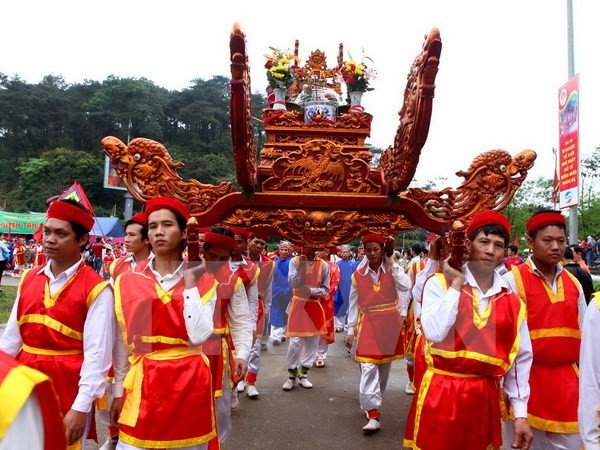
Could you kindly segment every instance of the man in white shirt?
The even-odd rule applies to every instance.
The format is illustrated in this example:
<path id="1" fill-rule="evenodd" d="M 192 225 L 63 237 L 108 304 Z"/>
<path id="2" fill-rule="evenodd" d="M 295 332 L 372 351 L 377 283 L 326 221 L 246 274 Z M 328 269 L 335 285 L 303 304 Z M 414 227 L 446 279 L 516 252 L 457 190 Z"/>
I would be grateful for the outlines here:
<path id="1" fill-rule="evenodd" d="M 186 224 L 190 214 L 186 206 L 172 198 L 156 197 L 147 204 L 148 233 L 154 255 L 142 269 L 121 274 L 115 281 L 115 307 L 122 337 L 116 340 L 113 363 L 115 375 L 114 396 L 110 411 L 112 426 L 119 426 L 119 442 L 116 449 L 134 449 L 152 447 L 198 449 L 206 448 L 208 441 L 216 436 L 214 398 L 211 386 L 211 373 L 201 346 L 213 332 L 213 316 L 216 298 L 216 282 L 204 263 L 191 268 L 183 262 L 183 252 L 187 235 Z M 128 394 L 123 401 L 124 390 Z"/>
<path id="2" fill-rule="evenodd" d="M 66 430 L 68 443 L 73 444 L 81 440 L 84 448 L 86 437 L 95 437 L 95 429 L 91 427 L 93 416 L 93 402 L 104 394 L 105 378 L 110 366 L 114 332 L 114 306 L 112 289 L 95 271 L 86 265 L 81 253 L 88 241 L 94 222 L 93 216 L 78 203 L 71 200 L 60 200 L 53 203 L 47 211 L 47 218 L 43 230 L 43 241 L 48 263 L 30 270 L 21 280 L 16 299 L 5 331 L 0 340 L 0 348 L 16 358 L 21 363 L 43 372 L 52 379 L 60 401 Z"/>
<path id="3" fill-rule="evenodd" d="M 528 449 L 533 435 L 527 422 L 528 378 L 532 360 L 531 344 L 525 316 L 524 306 L 495 270 L 503 258 L 510 234 L 510 224 L 505 217 L 495 211 L 485 211 L 474 215 L 467 229 L 468 245 L 470 249 L 469 262 L 462 266 L 462 272 L 449 266 L 449 257 L 444 263 L 443 272 L 428 279 L 423 290 L 421 319 L 424 336 L 424 367 L 416 382 L 419 395 L 414 397 L 409 415 L 404 443 L 406 447 L 433 450 L 446 447 L 447 442 L 453 442 L 453 448 L 489 448 L 502 446 L 500 390 L 498 379 L 504 377 L 504 389 L 513 408 L 515 417 L 515 438 L 510 444 L 512 448 Z M 435 424 L 435 433 L 431 433 L 430 424 Z"/>

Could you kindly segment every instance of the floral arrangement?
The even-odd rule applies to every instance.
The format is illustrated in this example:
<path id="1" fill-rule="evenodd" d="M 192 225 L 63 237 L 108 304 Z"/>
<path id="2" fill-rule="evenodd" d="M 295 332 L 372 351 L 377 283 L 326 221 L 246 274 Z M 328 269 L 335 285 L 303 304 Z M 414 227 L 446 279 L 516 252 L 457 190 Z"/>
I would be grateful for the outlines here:
<path id="1" fill-rule="evenodd" d="M 294 83 L 294 75 L 292 65 L 292 61 L 298 61 L 297 57 L 288 51 L 282 51 L 272 47 L 268 48 L 274 52 L 270 55 L 264 55 L 267 59 L 265 66 L 267 70 L 267 77 L 269 84 L 272 88 L 280 88 L 287 89 Z"/>
<path id="2" fill-rule="evenodd" d="M 364 62 L 366 59 L 373 62 L 370 58 L 363 56 L 361 62 L 356 62 L 349 53 L 349 60 L 345 61 L 344 62 L 339 70 L 339 74 L 336 81 L 345 83 L 348 92 L 358 91 L 359 92 L 364 92 L 373 90 L 375 88 L 369 87 L 369 82 L 376 77 L 376 72 Z"/>

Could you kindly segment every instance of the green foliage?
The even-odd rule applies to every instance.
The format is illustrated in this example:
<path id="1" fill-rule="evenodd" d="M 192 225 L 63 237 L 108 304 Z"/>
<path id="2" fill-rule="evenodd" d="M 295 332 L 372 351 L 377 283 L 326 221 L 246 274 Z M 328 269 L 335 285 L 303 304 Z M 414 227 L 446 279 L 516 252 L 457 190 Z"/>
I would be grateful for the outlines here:
<path id="1" fill-rule="evenodd" d="M 13 286 L 2 286 L 3 292 L 0 292 L 0 323 L 5 323 L 7 322 L 15 300 L 17 292 L 17 287 Z"/>
<path id="2" fill-rule="evenodd" d="M 0 206 L 12 211 L 45 210 L 45 200 L 60 193 L 75 181 L 81 184 L 93 205 L 97 215 L 109 215 L 115 204 L 121 210 L 123 203 L 123 192 L 103 188 L 104 155 L 99 142 L 104 136 L 113 135 L 126 142 L 136 137 L 151 138 L 164 144 L 175 160 L 186 164 L 178 173 L 184 179 L 194 178 L 204 183 L 216 184 L 235 180 L 230 128 L 230 80 L 222 75 L 208 80 L 197 79 L 192 81 L 189 87 L 180 91 L 169 91 L 144 78 L 123 78 L 112 76 L 101 82 L 89 80 L 69 85 L 60 77 L 48 75 L 38 84 L 30 84 L 15 76 L 11 78 L 0 72 Z M 252 96 L 252 116 L 259 117 L 266 101 L 264 95 L 255 92 Z M 260 121 L 254 121 L 253 128 L 257 152 L 265 141 L 264 127 Z"/>

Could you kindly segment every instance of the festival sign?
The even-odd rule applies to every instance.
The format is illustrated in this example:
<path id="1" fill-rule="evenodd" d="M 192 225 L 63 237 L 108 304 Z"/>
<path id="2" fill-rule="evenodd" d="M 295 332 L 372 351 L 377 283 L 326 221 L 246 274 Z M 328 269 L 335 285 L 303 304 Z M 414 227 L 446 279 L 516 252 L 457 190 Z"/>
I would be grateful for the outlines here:
<path id="1" fill-rule="evenodd" d="M 127 191 L 127 189 L 115 170 L 110 163 L 110 159 L 106 155 L 105 157 L 104 180 L 104 188 L 111 189 Z"/>
<path id="2" fill-rule="evenodd" d="M 559 204 L 560 210 L 578 205 L 579 199 L 579 167 L 580 163 L 578 143 L 579 133 L 579 122 L 578 118 L 579 108 L 579 100 L 578 83 L 579 75 L 576 75 L 563 86 L 559 91 L 559 182 L 560 186 L 559 197 Z"/>
<path id="3" fill-rule="evenodd" d="M 0 212 L 0 232 L 19 234 L 32 234 L 36 231 L 40 224 L 45 221 L 45 213 L 22 213 Z"/>

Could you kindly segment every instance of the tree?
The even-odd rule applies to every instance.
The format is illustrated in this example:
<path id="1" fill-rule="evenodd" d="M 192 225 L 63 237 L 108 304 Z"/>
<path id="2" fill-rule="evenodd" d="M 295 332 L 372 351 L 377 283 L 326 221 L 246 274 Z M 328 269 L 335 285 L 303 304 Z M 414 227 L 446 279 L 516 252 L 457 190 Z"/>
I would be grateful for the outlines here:
<path id="1" fill-rule="evenodd" d="M 60 194 L 76 181 L 82 185 L 90 201 L 94 205 L 96 214 L 101 215 L 106 214 L 110 209 L 111 205 L 121 201 L 119 193 L 103 188 L 103 178 L 102 163 L 99 157 L 86 152 L 62 148 L 57 148 L 43 153 L 39 158 L 33 158 L 21 164 L 18 168 L 20 177 L 18 187 L 18 205 L 13 205 L 19 210 L 45 211 L 46 207 L 45 201 L 50 197 Z"/>

